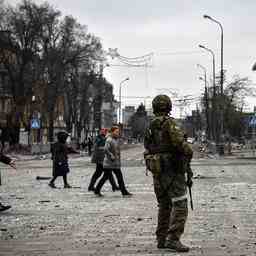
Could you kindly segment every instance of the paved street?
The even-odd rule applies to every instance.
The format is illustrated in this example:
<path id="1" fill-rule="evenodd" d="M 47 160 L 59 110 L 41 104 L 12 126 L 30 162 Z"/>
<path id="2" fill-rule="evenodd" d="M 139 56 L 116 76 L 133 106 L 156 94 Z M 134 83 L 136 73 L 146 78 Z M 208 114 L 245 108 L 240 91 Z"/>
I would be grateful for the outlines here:
<path id="1" fill-rule="evenodd" d="M 34 256 L 49 255 L 53 256 L 98 255 L 104 256 L 111 255 L 139 256 L 152 255 L 182 255 L 157 249 L 154 235 L 157 219 L 157 206 L 154 195 L 151 175 L 146 176 L 141 154 L 143 150 L 141 145 L 123 152 L 123 173 L 129 190 L 135 195 L 131 198 L 123 198 L 119 192 L 112 192 L 109 184 L 105 185 L 103 189 L 104 198 L 97 198 L 94 194 L 87 191 L 87 187 L 94 168 L 87 157 L 75 157 L 70 159 L 71 171 L 69 178 L 71 184 L 76 187 L 69 190 L 63 189 L 62 179 L 57 180 L 56 184 L 60 189 L 54 190 L 48 187 L 48 180 L 37 180 L 36 176 L 51 176 L 51 163 L 49 159 L 17 162 L 18 171 L 14 171 L 1 164 L 2 182 L 0 189 L 1 200 L 12 205 L 12 209 L 0 214 L 0 256 Z M 189 212 L 189 217 L 183 241 L 192 248 L 188 255 L 223 256 L 227 255 L 238 256 L 249 256 L 256 255 L 256 173 L 255 160 L 227 159 L 194 159 L 192 166 L 195 175 L 193 191 L 194 206 L 195 210 Z"/>

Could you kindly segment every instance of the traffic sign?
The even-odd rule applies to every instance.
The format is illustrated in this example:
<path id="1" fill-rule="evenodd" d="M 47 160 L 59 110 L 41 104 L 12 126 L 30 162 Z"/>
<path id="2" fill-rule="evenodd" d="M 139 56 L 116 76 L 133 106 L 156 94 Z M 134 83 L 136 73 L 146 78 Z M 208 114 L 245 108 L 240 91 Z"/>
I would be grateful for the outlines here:
<path id="1" fill-rule="evenodd" d="M 31 129 L 40 129 L 40 120 L 38 119 L 31 119 Z"/>
<path id="2" fill-rule="evenodd" d="M 252 116 L 249 122 L 249 126 L 256 126 L 256 116 Z"/>

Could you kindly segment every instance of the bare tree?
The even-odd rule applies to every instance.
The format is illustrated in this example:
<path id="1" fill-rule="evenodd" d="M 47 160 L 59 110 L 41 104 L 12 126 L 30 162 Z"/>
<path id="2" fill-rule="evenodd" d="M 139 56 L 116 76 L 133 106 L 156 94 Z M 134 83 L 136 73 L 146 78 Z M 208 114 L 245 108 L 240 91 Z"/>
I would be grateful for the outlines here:
<path id="1" fill-rule="evenodd" d="M 48 92 L 46 105 L 50 115 L 49 118 L 49 140 L 53 140 L 53 130 L 54 110 L 57 99 L 59 95 L 67 94 L 68 105 L 72 120 L 70 121 L 76 123 L 82 120 L 76 120 L 77 117 L 76 112 L 81 108 L 80 104 L 73 104 L 78 102 L 78 97 L 86 97 L 86 93 L 81 93 L 85 90 L 81 87 L 85 84 L 80 82 L 80 77 L 81 73 L 85 72 L 88 67 L 92 66 L 91 62 L 97 60 L 95 55 L 101 53 L 101 43 L 92 35 L 87 33 L 87 28 L 79 24 L 73 17 L 67 16 L 62 20 L 58 20 L 56 15 L 55 21 L 46 26 L 43 37 L 43 60 L 45 64 L 45 70 Z"/>
<path id="2" fill-rule="evenodd" d="M 9 82 L 14 104 L 10 120 L 10 126 L 13 130 L 14 143 L 18 143 L 19 139 L 19 135 L 20 123 L 23 122 L 25 126 L 29 126 L 24 118 L 25 106 L 31 101 L 32 91 L 32 87 L 37 78 L 37 69 L 33 68 L 36 59 L 37 60 L 40 53 L 40 49 L 38 46 L 44 18 L 48 10 L 48 4 L 37 5 L 29 1 L 24 0 L 16 7 L 9 6 L 2 9 L 1 12 L 4 12 L 4 16 L 0 19 L 2 32 L 0 47 L 1 45 L 0 54 L 0 61 L 4 66 L 8 73 Z"/>
<path id="3" fill-rule="evenodd" d="M 35 85 L 42 87 L 42 92 L 41 99 L 43 103 L 42 120 L 49 128 L 48 137 L 51 142 L 53 139 L 53 131 L 54 121 L 56 117 L 56 104 L 61 96 L 67 100 L 67 111 L 72 112 L 71 119 L 67 121 L 77 123 L 80 131 L 83 122 L 87 115 L 85 109 L 88 99 L 88 88 L 91 81 L 83 81 L 82 79 L 89 76 L 90 72 L 96 73 L 97 64 L 103 60 L 103 51 L 100 39 L 87 31 L 87 27 L 80 24 L 71 16 L 62 17 L 60 12 L 52 7 L 47 3 L 39 5 L 28 0 L 23 0 L 17 7 L 7 6 L 1 3 L 0 13 L 3 14 L 0 18 L 0 26 L 2 33 L 0 39 L 0 61 L 4 66 L 8 73 L 10 87 L 14 102 L 10 126 L 14 127 L 18 135 L 21 120 L 29 130 L 28 117 L 24 119 L 25 106 L 31 105 L 31 101 Z"/>
<path id="4" fill-rule="evenodd" d="M 243 114 L 243 109 L 246 104 L 246 100 L 245 100 L 247 96 L 256 96 L 256 91 L 248 77 L 241 78 L 237 75 L 233 77 L 232 82 L 228 83 L 224 91 L 224 99 L 225 103 L 224 107 L 225 113 L 224 111 L 224 116 L 226 132 L 231 136 L 236 137 L 240 137 L 245 130 L 244 123 L 242 122 Z"/>
<path id="5" fill-rule="evenodd" d="M 142 104 L 140 104 L 135 113 L 131 117 L 129 121 L 129 126 L 133 127 L 132 128 L 132 131 L 133 137 L 140 139 L 144 137 L 144 134 L 149 122 L 146 110 L 144 105 Z"/>

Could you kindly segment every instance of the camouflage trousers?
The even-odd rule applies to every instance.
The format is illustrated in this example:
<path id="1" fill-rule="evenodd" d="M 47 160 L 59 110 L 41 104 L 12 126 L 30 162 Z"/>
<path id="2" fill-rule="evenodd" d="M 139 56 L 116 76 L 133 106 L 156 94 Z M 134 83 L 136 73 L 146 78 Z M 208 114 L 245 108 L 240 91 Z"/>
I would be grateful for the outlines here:
<path id="1" fill-rule="evenodd" d="M 157 240 L 179 240 L 181 236 L 184 232 L 185 224 L 187 219 L 188 213 L 187 201 L 186 196 L 186 184 L 180 184 L 179 183 L 180 187 L 175 186 L 175 181 L 173 185 L 166 187 L 168 188 L 163 188 L 159 178 L 154 178 L 154 189 L 158 203 L 158 221 L 157 228 L 156 232 Z"/>

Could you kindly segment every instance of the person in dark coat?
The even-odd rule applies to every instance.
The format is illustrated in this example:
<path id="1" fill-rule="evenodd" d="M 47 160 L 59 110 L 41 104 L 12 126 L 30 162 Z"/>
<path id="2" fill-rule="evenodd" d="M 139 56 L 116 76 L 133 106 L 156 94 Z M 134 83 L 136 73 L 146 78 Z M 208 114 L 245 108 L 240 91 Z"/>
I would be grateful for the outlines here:
<path id="1" fill-rule="evenodd" d="M 64 188 L 71 188 L 70 184 L 67 181 L 67 175 L 70 171 L 68 161 L 68 154 L 71 153 L 79 153 L 71 147 L 67 147 L 66 141 L 69 135 L 67 132 L 62 131 L 57 134 L 57 139 L 58 141 L 52 145 L 51 149 L 53 164 L 53 177 L 49 184 L 50 188 L 56 188 L 55 184 L 54 183 L 56 179 L 59 176 L 63 176 Z"/>
<path id="2" fill-rule="evenodd" d="M 107 131 L 107 129 L 106 128 L 102 128 L 100 131 L 100 133 L 96 138 L 93 148 L 93 152 L 91 161 L 93 162 L 91 163 L 96 163 L 96 169 L 93 175 L 92 176 L 88 189 L 88 191 L 94 191 L 95 189 L 94 187 L 97 180 L 101 175 L 102 175 L 103 171 L 104 149 Z M 113 173 L 111 173 L 108 178 L 114 192 L 115 191 L 119 189 L 119 188 L 116 183 L 112 174 Z"/>
<path id="3" fill-rule="evenodd" d="M 87 148 L 88 146 L 88 155 L 91 156 L 92 152 L 93 141 L 91 137 L 88 137 Z"/>
<path id="4" fill-rule="evenodd" d="M 8 127 L 3 127 L 1 130 L 1 134 L 0 138 L 1 144 L 1 153 L 3 153 L 5 146 L 5 142 L 8 142 L 9 140 L 9 131 Z"/>
<path id="5" fill-rule="evenodd" d="M 7 156 L 1 153 L 0 154 L 0 162 L 1 162 L 10 166 L 15 169 L 16 169 L 15 163 L 14 160 L 13 160 Z M 0 212 L 3 211 L 10 209 L 12 207 L 9 205 L 3 205 L 0 201 Z"/>
<path id="6" fill-rule="evenodd" d="M 122 173 L 121 170 L 121 163 L 119 137 L 119 127 L 115 126 L 113 126 L 110 132 L 111 132 L 110 136 L 107 137 L 104 148 L 105 155 L 103 163 L 104 170 L 104 174 L 103 176 L 97 185 L 95 189 L 94 193 L 99 196 L 103 196 L 100 192 L 103 185 L 113 172 L 114 172 L 118 181 L 119 187 L 121 192 L 123 196 L 131 196 L 132 194 L 128 192 L 125 186 Z"/>

